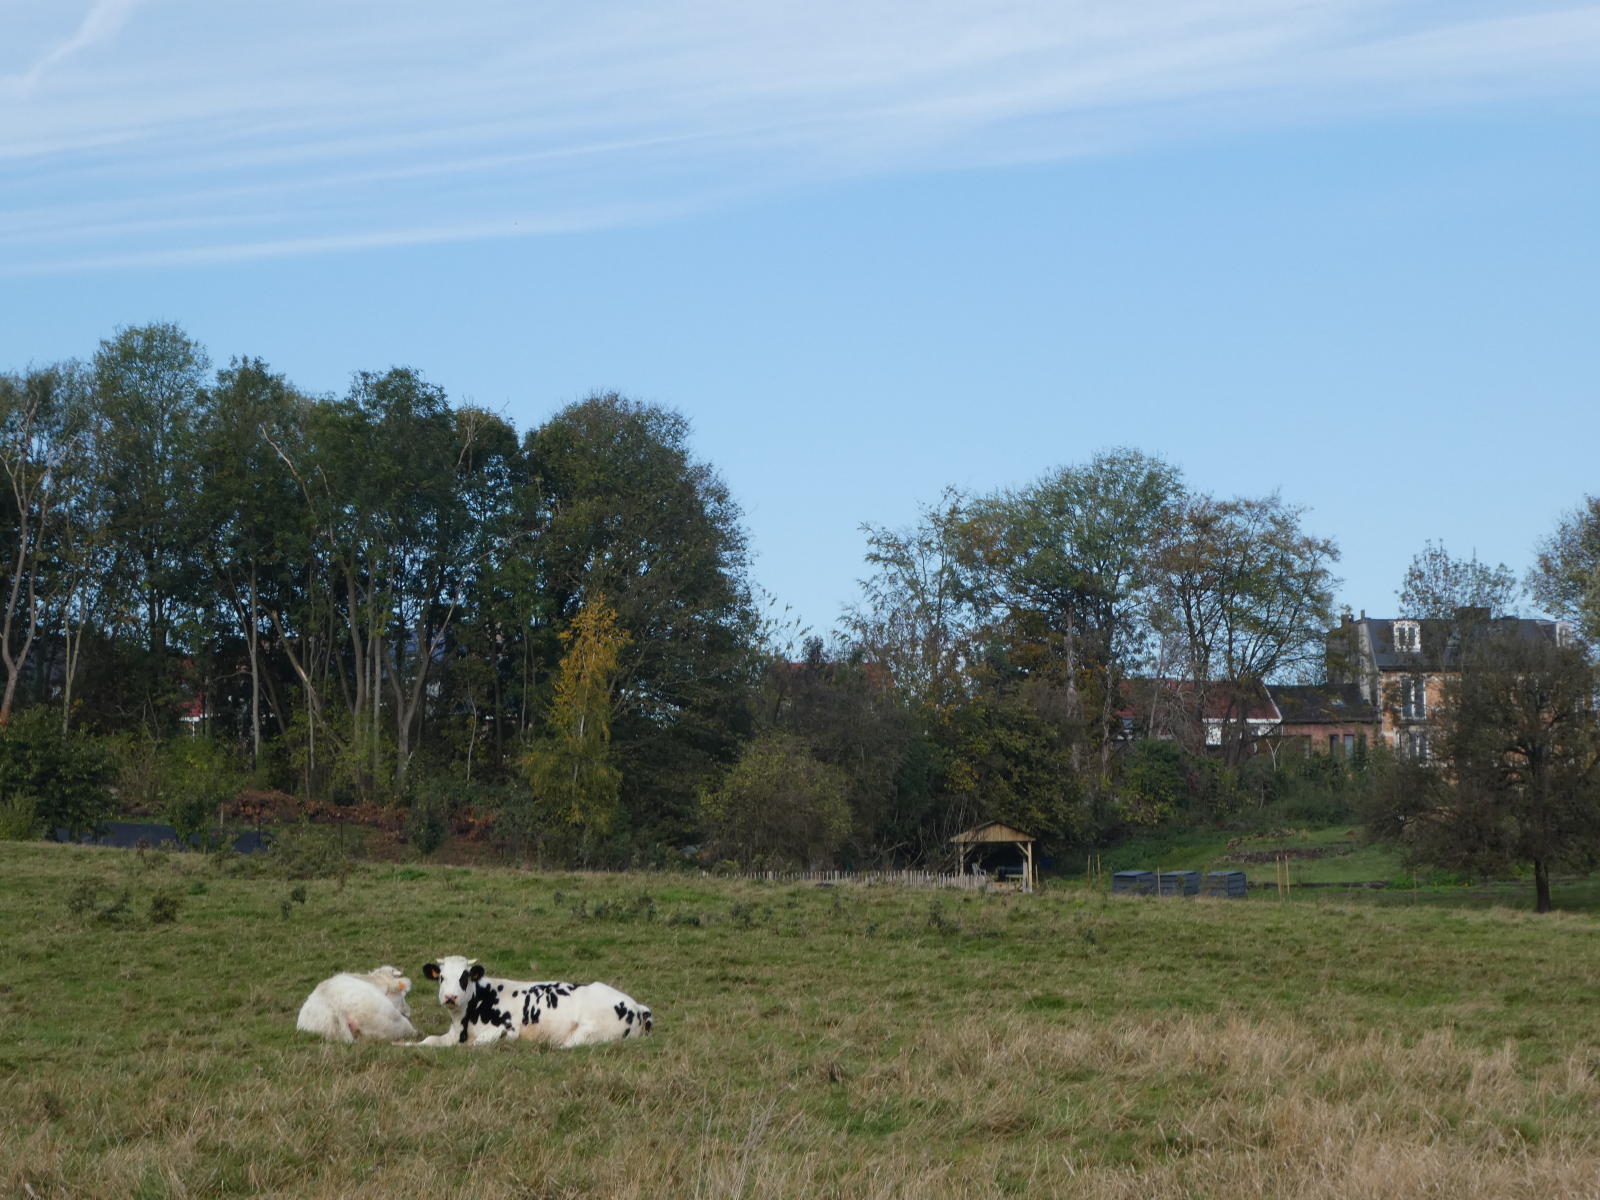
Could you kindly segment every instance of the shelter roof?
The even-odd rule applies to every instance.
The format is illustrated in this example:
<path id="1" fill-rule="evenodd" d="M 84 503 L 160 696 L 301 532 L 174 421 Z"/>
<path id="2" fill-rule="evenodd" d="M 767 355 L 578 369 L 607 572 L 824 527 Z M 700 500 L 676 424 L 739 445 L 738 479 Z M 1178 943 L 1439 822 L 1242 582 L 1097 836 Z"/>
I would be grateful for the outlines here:
<path id="1" fill-rule="evenodd" d="M 1034 842 L 1034 837 L 1002 823 L 991 821 L 959 833 L 950 839 L 952 843 L 963 844 L 994 843 L 1017 843 Z"/>

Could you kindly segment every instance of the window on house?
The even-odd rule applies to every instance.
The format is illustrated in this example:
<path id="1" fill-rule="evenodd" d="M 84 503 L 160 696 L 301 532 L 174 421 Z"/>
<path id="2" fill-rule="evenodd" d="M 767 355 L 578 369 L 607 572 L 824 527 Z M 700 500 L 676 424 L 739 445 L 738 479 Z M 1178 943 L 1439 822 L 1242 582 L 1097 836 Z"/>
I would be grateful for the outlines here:
<path id="1" fill-rule="evenodd" d="M 1403 720 L 1421 720 L 1426 718 L 1426 681 L 1423 677 L 1413 676 L 1401 681 L 1401 716 Z"/>
<path id="2" fill-rule="evenodd" d="M 1397 652 L 1413 653 L 1420 652 L 1420 624 L 1413 620 L 1400 620 L 1393 623 L 1394 638 L 1394 645 Z"/>
<path id="3" fill-rule="evenodd" d="M 1427 762 L 1429 758 L 1428 736 L 1425 731 L 1415 730 L 1408 733 L 1408 752 L 1410 757 L 1419 762 Z"/>
<path id="4" fill-rule="evenodd" d="M 1555 638 L 1557 647 L 1564 647 L 1570 645 L 1572 641 L 1572 626 L 1569 622 L 1561 621 L 1555 624 Z"/>
<path id="5" fill-rule="evenodd" d="M 1328 752 L 1330 756 L 1337 757 L 1339 746 L 1338 734 L 1328 734 Z"/>
<path id="6" fill-rule="evenodd" d="M 1347 759 L 1353 755 L 1355 744 L 1355 735 L 1347 733 L 1343 735 L 1343 748 L 1345 756 Z"/>

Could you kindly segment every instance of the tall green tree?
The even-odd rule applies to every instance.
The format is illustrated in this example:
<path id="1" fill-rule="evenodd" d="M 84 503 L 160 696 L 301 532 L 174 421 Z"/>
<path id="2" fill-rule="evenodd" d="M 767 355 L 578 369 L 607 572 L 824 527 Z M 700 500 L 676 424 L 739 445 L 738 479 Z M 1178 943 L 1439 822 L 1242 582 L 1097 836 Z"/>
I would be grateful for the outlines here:
<path id="1" fill-rule="evenodd" d="M 202 406 L 208 361 L 204 350 L 175 324 L 157 323 L 122 329 L 101 344 L 92 366 L 101 426 L 96 467 L 105 477 L 111 543 L 117 551 L 114 573 L 123 601 L 113 612 L 120 626 L 141 636 L 143 653 L 137 660 L 138 678 L 127 689 L 140 706 L 140 716 L 160 731 L 175 719 L 178 681 L 183 667 L 176 654 L 189 650 L 178 632 L 194 618 L 204 569 L 196 550 L 200 542 L 193 496 L 194 432 Z"/>
<path id="2" fill-rule="evenodd" d="M 622 659 L 613 730 L 616 760 L 623 773 L 623 814 L 642 838 L 684 839 L 695 829 L 695 798 L 703 779 L 733 759 L 749 729 L 748 694 L 759 666 L 754 644 L 746 543 L 737 505 L 712 467 L 692 457 L 688 423 L 680 414 L 611 394 L 569 405 L 527 436 L 525 447 L 532 500 L 523 507 L 542 532 L 529 545 L 532 574 L 548 598 L 552 623 L 543 636 L 552 640 L 596 594 L 604 594 L 631 639 Z"/>
<path id="3" fill-rule="evenodd" d="M 1121 680 L 1149 645 L 1148 607 L 1155 581 L 1152 553 L 1158 534 L 1184 493 L 1180 472 L 1170 464 L 1134 449 L 1103 451 L 1085 465 L 1056 470 L 1026 488 L 981 499 L 970 507 L 966 574 L 968 594 L 1008 626 L 1015 663 L 1030 661 L 1017 653 L 1023 643 L 1032 642 L 1031 668 L 1052 673 L 1063 692 L 1069 721 L 1094 734 L 1104 771 L 1108 764 Z"/>
<path id="4" fill-rule="evenodd" d="M 492 560 L 506 530 L 495 515 L 510 499 L 515 438 L 501 419 L 476 408 L 450 409 L 444 392 L 410 369 L 396 368 L 382 374 L 359 373 L 345 399 L 312 405 L 291 447 L 278 446 L 304 498 L 325 579 L 309 581 L 296 628 L 282 630 L 286 647 L 313 650 L 320 634 L 326 666 L 320 671 L 309 652 L 290 654 L 315 722 L 354 769 L 358 788 L 403 793 L 417 740 L 422 734 L 428 687 L 478 577 Z M 329 693 L 339 700 L 335 721 Z"/>
<path id="5" fill-rule="evenodd" d="M 286 732 L 290 705 L 266 659 L 274 638 L 269 614 L 288 606 L 297 570 L 306 560 L 310 531 L 292 473 L 277 447 L 286 444 L 303 400 L 259 359 L 236 359 L 218 374 L 197 430 L 203 541 L 216 608 L 228 614 L 243 643 L 248 681 L 248 733 L 252 764 L 262 757 L 265 716 L 272 717 L 280 734 Z M 224 663 L 219 670 L 230 675 L 235 664 Z"/>
<path id="6" fill-rule="evenodd" d="M 845 613 L 845 627 L 868 659 L 887 671 L 902 695 L 917 704 L 936 707 L 956 701 L 964 692 L 963 665 L 973 631 L 973 610 L 962 584 L 961 563 L 966 544 L 965 499 L 958 491 L 947 489 L 936 504 L 924 506 L 914 527 L 900 530 L 863 524 L 868 546 L 866 561 L 873 572 L 861 582 L 862 600 Z"/>
<path id="7" fill-rule="evenodd" d="M 1413 557 L 1398 595 L 1401 616 L 1409 618 L 1454 620 L 1458 609 L 1465 607 L 1487 608 L 1492 619 L 1507 615 L 1515 604 L 1520 588 L 1515 576 L 1505 564 L 1489 565 L 1479 561 L 1475 554 L 1467 559 L 1452 557 L 1442 543 L 1429 540 L 1422 551 Z"/>

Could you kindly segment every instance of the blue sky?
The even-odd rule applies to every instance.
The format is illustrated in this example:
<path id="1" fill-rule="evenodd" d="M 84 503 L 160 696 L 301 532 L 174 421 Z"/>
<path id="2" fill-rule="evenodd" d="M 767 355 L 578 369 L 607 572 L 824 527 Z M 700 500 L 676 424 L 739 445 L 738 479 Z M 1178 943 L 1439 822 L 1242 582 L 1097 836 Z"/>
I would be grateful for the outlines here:
<path id="1" fill-rule="evenodd" d="M 237 5 L 205 0 L 0 0 L 0 369 L 88 354 L 120 325 L 176 320 L 223 361 L 257 354 L 308 391 L 342 391 L 352 371 L 404 364 L 527 429 L 588 391 L 610 389 L 679 409 L 746 511 L 757 582 L 819 631 L 832 625 L 862 572 L 860 524 L 904 525 L 947 484 L 978 491 L 1019 484 L 1112 445 L 1133 445 L 1179 464 L 1193 486 L 1225 494 L 1281 492 L 1343 548 L 1341 600 L 1377 615 L 1391 612 L 1405 566 L 1427 538 L 1522 571 L 1560 514 L 1600 488 L 1600 4 L 1527 0 L 1009 0 L 501 3 L 448 6 L 356 0 Z"/>

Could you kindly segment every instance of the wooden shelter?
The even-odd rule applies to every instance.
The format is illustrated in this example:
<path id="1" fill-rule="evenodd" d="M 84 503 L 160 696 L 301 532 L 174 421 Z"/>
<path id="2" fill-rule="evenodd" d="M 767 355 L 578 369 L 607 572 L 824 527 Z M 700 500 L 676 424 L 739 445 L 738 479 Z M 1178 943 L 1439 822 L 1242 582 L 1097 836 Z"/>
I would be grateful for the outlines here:
<path id="1" fill-rule="evenodd" d="M 959 848 L 959 865 L 961 874 L 965 874 L 967 869 L 967 856 L 976 847 L 994 844 L 1009 844 L 1018 846 L 1023 852 L 1024 864 L 1022 884 L 1024 893 L 1034 891 L 1035 873 L 1033 857 L 1034 837 L 1002 823 L 992 821 L 959 833 L 949 840 Z"/>

